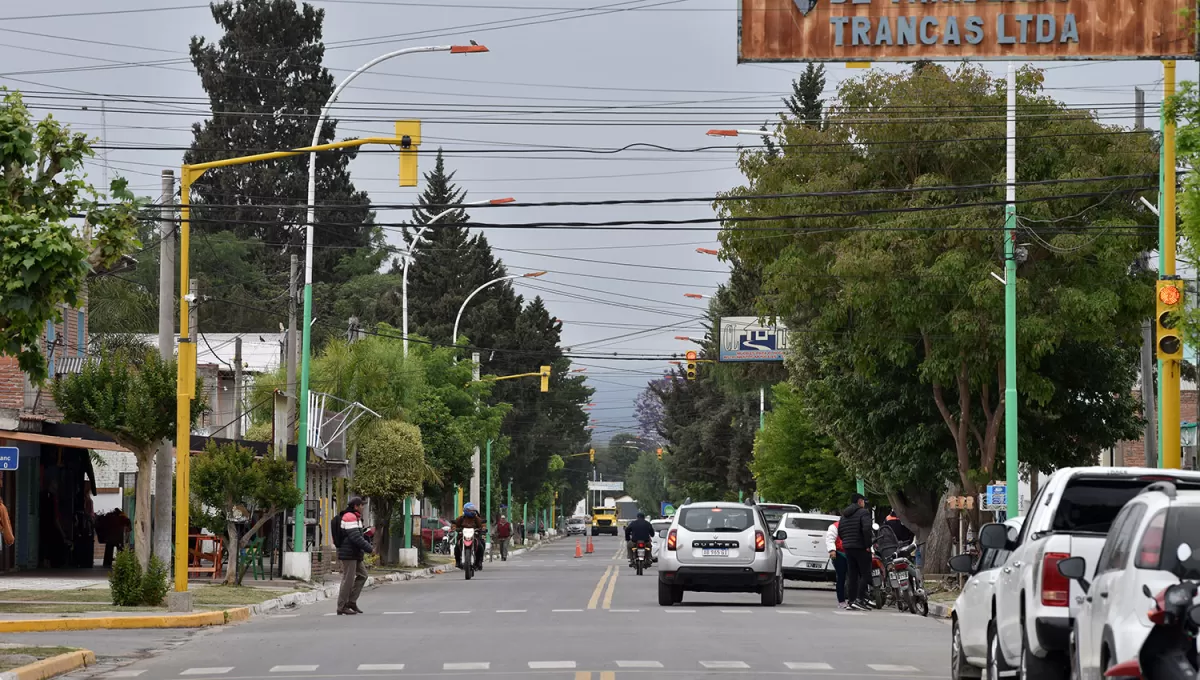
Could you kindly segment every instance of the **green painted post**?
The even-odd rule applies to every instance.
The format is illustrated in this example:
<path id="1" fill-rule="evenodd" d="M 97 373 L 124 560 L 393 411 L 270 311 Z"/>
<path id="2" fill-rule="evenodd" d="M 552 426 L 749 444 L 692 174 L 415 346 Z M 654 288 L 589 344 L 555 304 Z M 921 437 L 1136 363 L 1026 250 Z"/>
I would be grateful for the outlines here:
<path id="1" fill-rule="evenodd" d="M 1015 245 L 1017 216 L 1016 211 L 1016 78 L 1015 63 L 1009 61 L 1007 76 L 1007 126 L 1006 155 L 1007 175 L 1004 248 L 1005 270 L 1004 286 L 1005 290 L 1005 441 L 1007 517 L 1011 519 L 1020 516 L 1019 490 L 1018 423 L 1017 358 L 1017 267 Z"/>
<path id="2" fill-rule="evenodd" d="M 856 487 L 857 493 L 865 496 L 865 481 L 862 479 L 856 479 Z"/>
<path id="3" fill-rule="evenodd" d="M 527 543 L 528 539 L 528 504 L 526 501 L 523 505 L 522 527 L 523 529 L 523 543 Z"/>
<path id="4" fill-rule="evenodd" d="M 492 483 L 491 458 L 491 454 L 492 440 L 486 441 L 486 481 L 485 504 L 486 509 L 485 514 L 485 527 L 491 527 L 491 487 Z"/>
<path id="5" fill-rule="evenodd" d="M 410 506 L 409 504 L 410 500 L 407 496 L 403 501 L 404 507 L 403 527 L 404 529 L 404 548 L 409 550 L 412 546 L 412 532 Z"/>

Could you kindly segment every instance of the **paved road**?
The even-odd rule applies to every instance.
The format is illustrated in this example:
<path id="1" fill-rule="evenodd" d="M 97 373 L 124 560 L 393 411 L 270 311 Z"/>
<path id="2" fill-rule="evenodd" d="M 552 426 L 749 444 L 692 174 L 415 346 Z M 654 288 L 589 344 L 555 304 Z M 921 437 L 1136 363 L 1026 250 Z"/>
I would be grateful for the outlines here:
<path id="1" fill-rule="evenodd" d="M 338 680 L 401 677 L 471 678 L 530 677 L 583 680 L 658 678 L 828 677 L 885 679 L 945 676 L 948 628 L 938 621 L 892 612 L 851 613 L 836 611 L 830 590 L 788 588 L 782 607 L 761 608 L 756 595 L 687 594 L 682 604 L 665 609 L 657 604 L 655 571 L 639 577 L 626 566 L 617 538 L 597 537 L 595 554 L 574 560 L 574 541 L 562 541 L 503 563 L 493 562 L 468 583 L 457 572 L 431 579 L 384 586 L 365 592 L 359 603 L 367 615 L 336 617 L 332 601 L 191 636 L 170 650 L 120 667 L 100 667 L 72 678 L 136 678 L 140 680 Z"/>

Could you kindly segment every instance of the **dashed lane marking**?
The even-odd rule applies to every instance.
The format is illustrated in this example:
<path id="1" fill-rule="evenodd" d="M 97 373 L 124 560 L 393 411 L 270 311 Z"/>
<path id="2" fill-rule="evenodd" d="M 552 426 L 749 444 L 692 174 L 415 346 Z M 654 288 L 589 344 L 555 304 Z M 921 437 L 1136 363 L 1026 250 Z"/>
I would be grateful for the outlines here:
<path id="1" fill-rule="evenodd" d="M 382 615 L 409 615 L 414 614 L 414 611 L 385 611 Z"/>
<path id="2" fill-rule="evenodd" d="M 469 614 L 472 612 L 469 610 L 451 610 L 449 611 L 442 611 L 438 613 L 443 614 L 452 615 L 455 614 Z"/>
<path id="3" fill-rule="evenodd" d="M 553 609 L 551 613 L 562 613 L 579 612 L 583 612 L 583 609 Z"/>
<path id="4" fill-rule="evenodd" d="M 719 613 L 728 614 L 748 614 L 752 612 L 747 609 L 722 609 Z"/>
<path id="5" fill-rule="evenodd" d="M 806 615 L 812 613 L 805 610 L 781 609 L 776 609 L 776 612 L 780 614 L 799 614 Z"/>
<path id="6" fill-rule="evenodd" d="M 318 665 L 278 665 L 269 669 L 269 673 L 281 673 L 304 672 L 313 672 L 317 670 Z"/>
<path id="7" fill-rule="evenodd" d="M 130 678 L 137 677 L 145 673 L 147 670 L 117 670 L 103 675 L 102 677 L 108 679 Z"/>
<path id="8" fill-rule="evenodd" d="M 670 614 L 694 614 L 698 610 L 673 609 L 664 609 L 663 612 Z"/>
<path id="9" fill-rule="evenodd" d="M 405 664 L 360 664 L 356 669 L 360 671 L 399 671 L 405 668 Z"/>
<path id="10" fill-rule="evenodd" d="M 448 662 L 443 664 L 443 670 L 489 670 L 490 666 L 490 662 Z"/>
<path id="11" fill-rule="evenodd" d="M 530 661 L 527 666 L 531 669 L 572 669 L 576 668 L 576 661 Z"/>
<path id="12" fill-rule="evenodd" d="M 614 661 L 619 668 L 641 668 L 645 669 L 652 668 L 663 668 L 663 663 L 656 661 L 624 660 Z"/>
<path id="13" fill-rule="evenodd" d="M 179 675 L 215 675 L 226 674 L 233 670 L 233 667 L 202 667 L 198 668 L 189 668 L 182 671 Z"/>
<path id="14" fill-rule="evenodd" d="M 639 609 L 611 609 L 610 612 L 621 613 L 636 613 L 642 611 Z"/>
<path id="15" fill-rule="evenodd" d="M 908 665 L 884 664 L 868 664 L 868 668 L 880 672 L 919 672 L 918 668 Z"/>
<path id="16" fill-rule="evenodd" d="M 526 613 L 527 611 L 526 609 L 522 609 L 518 610 L 512 609 L 514 610 L 496 610 L 496 613 Z"/>
<path id="17" fill-rule="evenodd" d="M 700 665 L 707 669 L 748 669 L 751 667 L 748 664 L 742 661 L 699 661 Z"/>
<path id="18" fill-rule="evenodd" d="M 832 666 L 830 664 L 819 662 L 784 662 L 786 667 L 791 670 L 832 670 Z"/>

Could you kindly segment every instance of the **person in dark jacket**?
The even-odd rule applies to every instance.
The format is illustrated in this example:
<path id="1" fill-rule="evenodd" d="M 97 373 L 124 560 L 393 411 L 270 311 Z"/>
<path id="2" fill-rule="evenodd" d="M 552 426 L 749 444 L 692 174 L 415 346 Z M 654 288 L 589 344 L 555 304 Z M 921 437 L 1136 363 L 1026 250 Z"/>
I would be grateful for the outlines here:
<path id="1" fill-rule="evenodd" d="M 364 564 L 364 556 L 373 552 L 373 546 L 367 539 L 363 529 L 362 509 L 364 500 L 359 497 L 352 497 L 341 517 L 340 531 L 334 535 L 338 558 L 341 563 L 342 579 L 339 591 L 337 615 L 351 615 L 364 613 L 357 605 L 358 598 L 368 578 L 368 574 Z"/>
<path id="2" fill-rule="evenodd" d="M 887 517 L 885 523 L 892 531 L 901 546 L 906 546 L 913 542 L 915 537 L 912 531 L 907 528 L 893 511 Z"/>
<path id="3" fill-rule="evenodd" d="M 838 536 L 841 540 L 848 564 L 847 587 L 848 609 L 861 611 L 870 609 L 867 597 L 871 576 L 871 555 L 870 551 L 873 541 L 873 521 L 871 513 L 866 507 L 865 497 L 855 492 L 851 498 L 851 505 L 844 510 L 838 524 Z"/>

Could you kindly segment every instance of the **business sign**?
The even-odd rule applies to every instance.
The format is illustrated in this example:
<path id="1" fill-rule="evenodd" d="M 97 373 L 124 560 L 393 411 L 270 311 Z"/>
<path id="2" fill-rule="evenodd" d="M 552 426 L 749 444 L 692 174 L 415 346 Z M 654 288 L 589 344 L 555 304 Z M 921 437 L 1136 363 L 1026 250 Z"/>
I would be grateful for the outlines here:
<path id="1" fill-rule="evenodd" d="M 16 447 L 0 447 L 0 471 L 4 471 L 17 470 L 19 466 L 19 449 Z"/>
<path id="2" fill-rule="evenodd" d="M 591 491 L 623 491 L 624 489 L 623 482 L 617 481 L 618 482 L 592 481 L 588 481 L 588 489 Z"/>
<path id="3" fill-rule="evenodd" d="M 660 513 L 660 517 L 673 517 L 675 513 L 675 507 L 671 503 L 665 502 L 661 502 Z"/>
<path id="4" fill-rule="evenodd" d="M 855 62 L 937 60 L 987 60 L 1192 59 L 1196 54 L 1196 38 L 1191 28 L 1195 15 L 1192 0 L 833 0 L 739 0 L 739 62 L 788 61 L 832 61 Z"/>
<path id="5" fill-rule="evenodd" d="M 719 320 L 720 332 L 719 362 L 782 362 L 788 349 L 788 329 L 782 325 L 772 326 L 761 326 L 757 317 L 724 317 Z"/>
<path id="6" fill-rule="evenodd" d="M 995 485 L 987 485 L 986 492 L 982 495 L 981 509 L 985 511 L 1004 511 L 1007 507 L 1007 489 L 1006 485 L 1000 484 Z"/>

